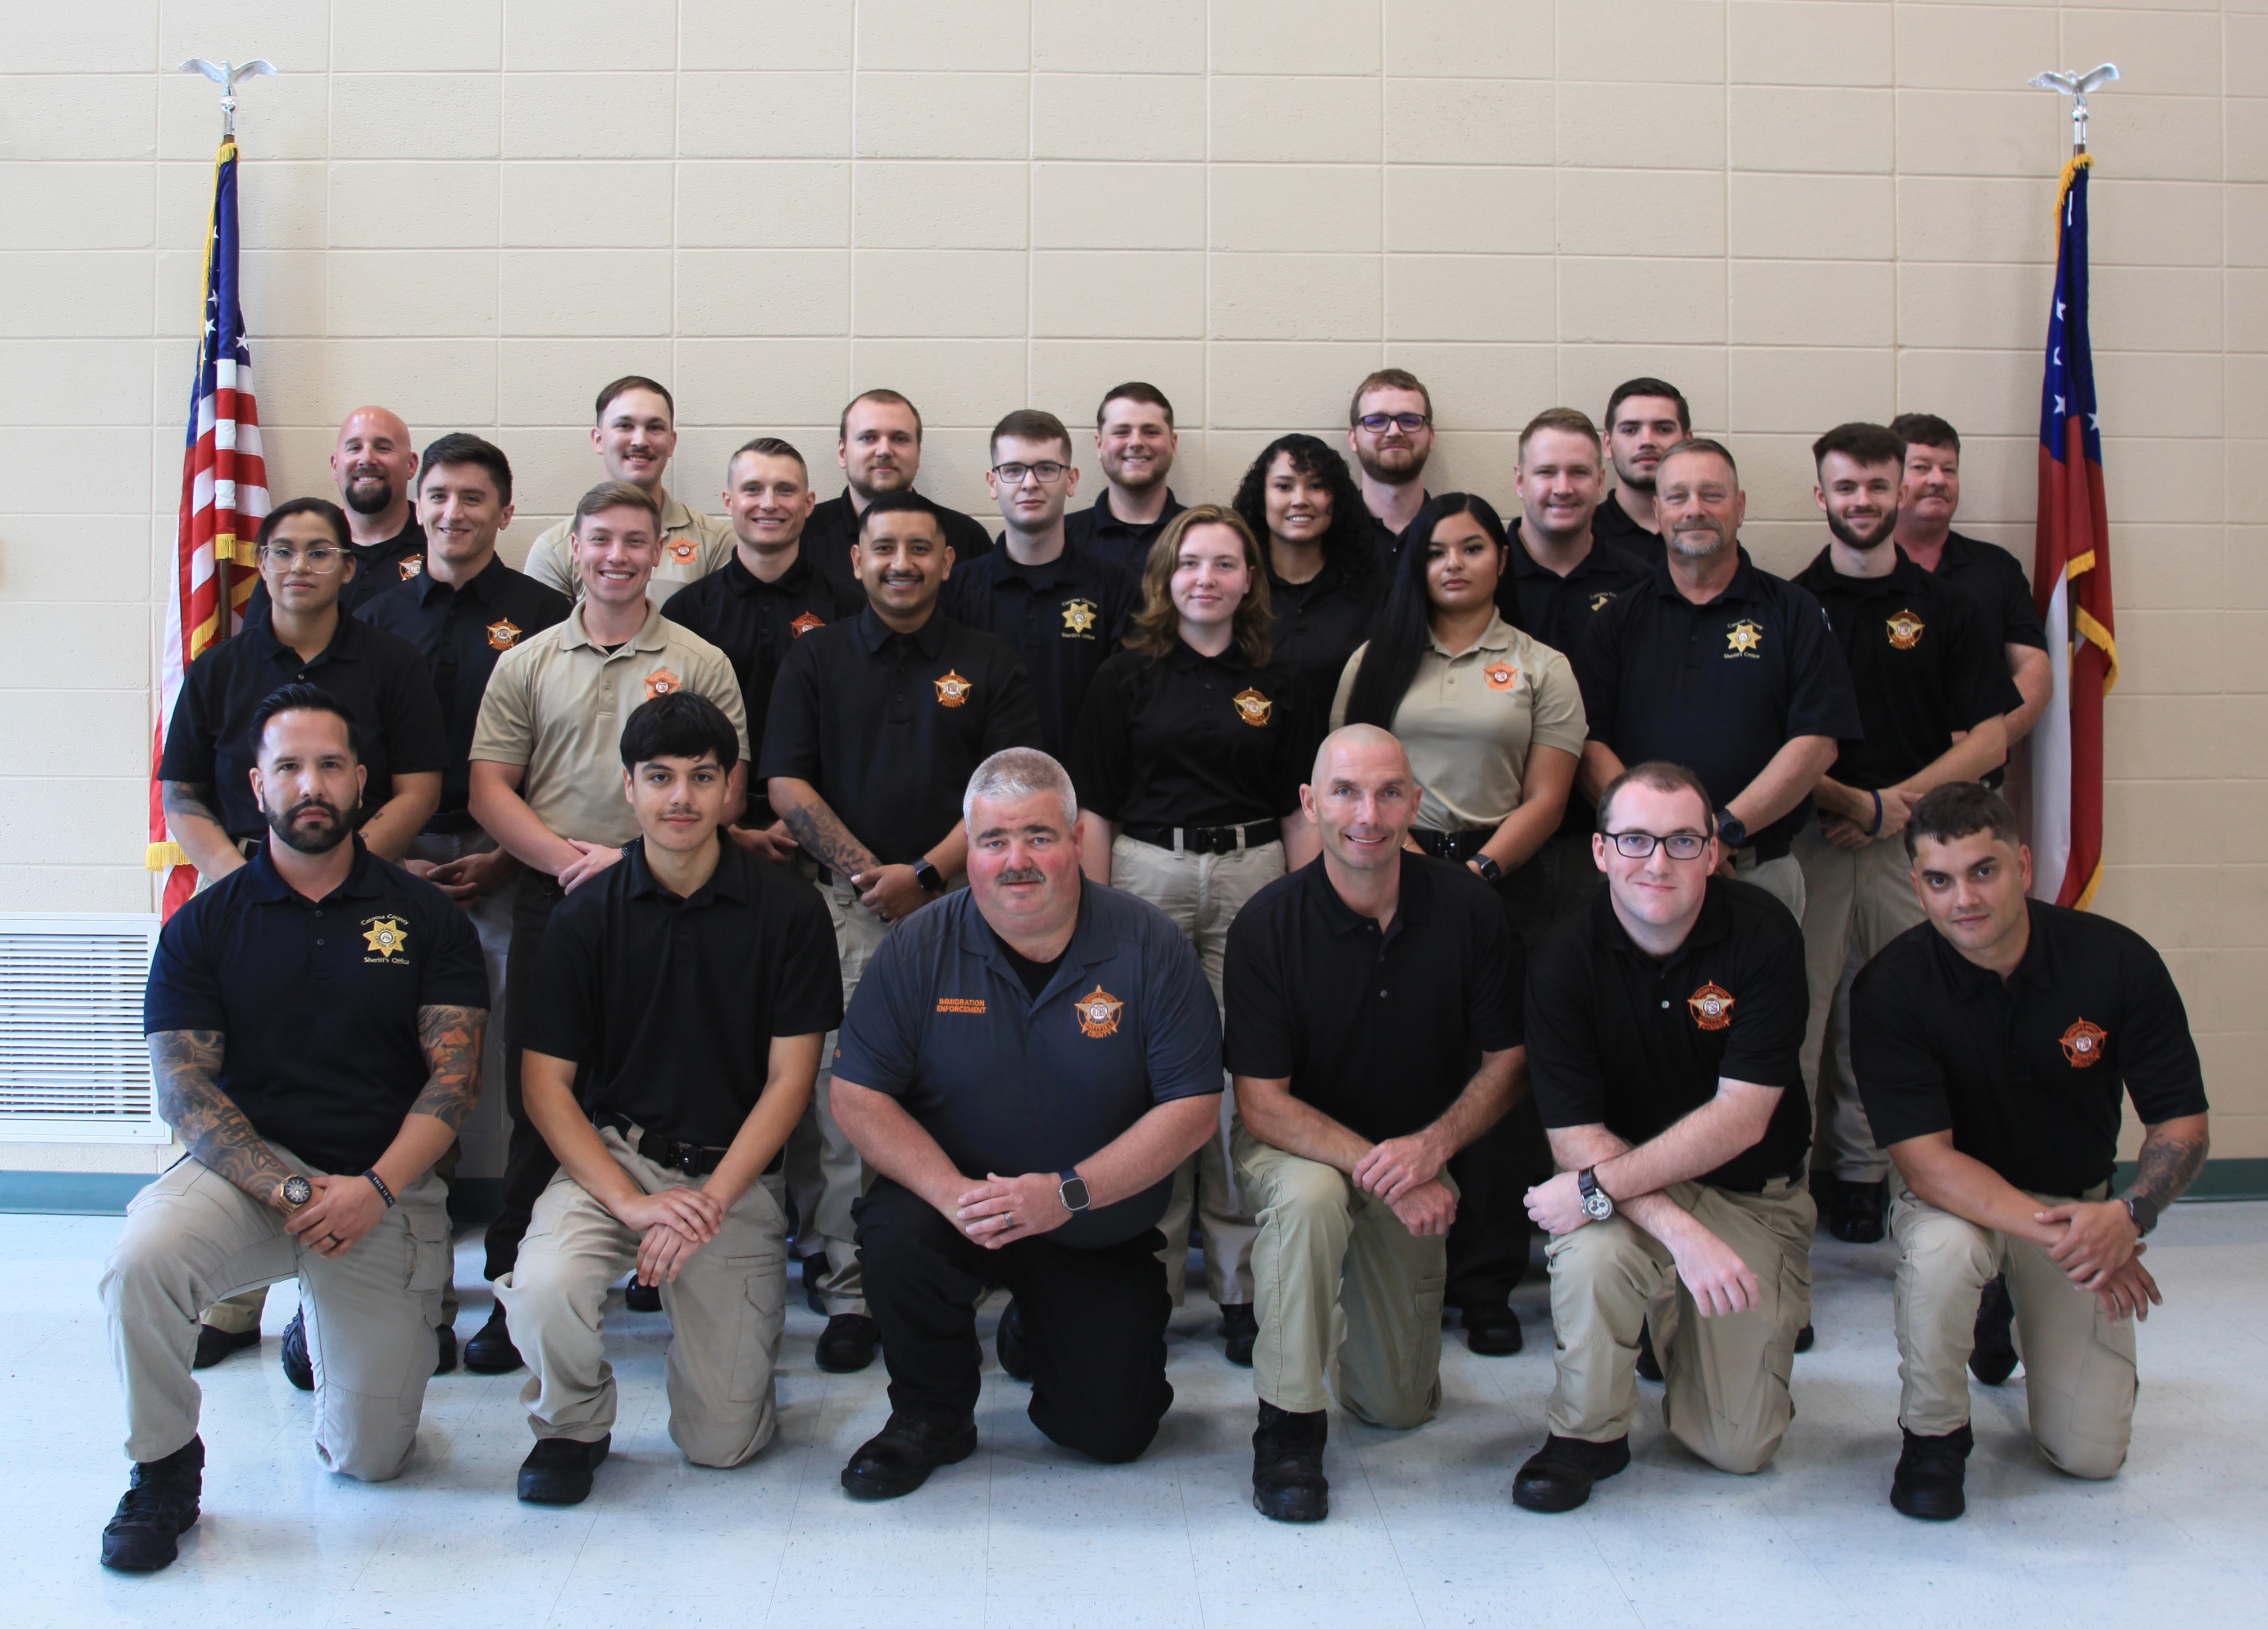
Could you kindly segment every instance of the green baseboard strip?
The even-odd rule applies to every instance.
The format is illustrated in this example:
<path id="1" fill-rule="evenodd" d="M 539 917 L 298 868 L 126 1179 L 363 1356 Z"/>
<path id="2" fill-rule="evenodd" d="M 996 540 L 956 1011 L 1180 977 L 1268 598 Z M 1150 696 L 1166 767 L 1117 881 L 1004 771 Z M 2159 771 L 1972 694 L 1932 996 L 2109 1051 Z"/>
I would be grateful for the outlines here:
<path id="1" fill-rule="evenodd" d="M 2181 1203 L 2268 1199 L 2268 1158 L 2210 1159 L 2183 1198 Z M 2122 1161 L 2117 1165 L 2115 1182 L 2121 1190 L 2133 1181 L 2137 1170 L 2134 1162 Z"/>
<path id="2" fill-rule="evenodd" d="M 30 1213 L 122 1216 L 129 1202 L 153 1177 L 137 1174 L 0 1170 L 0 1213 Z M 501 1209 L 504 1186 L 501 1178 L 465 1178 L 455 1184 L 448 1205 L 453 1223 L 460 1228 L 485 1222 Z"/>

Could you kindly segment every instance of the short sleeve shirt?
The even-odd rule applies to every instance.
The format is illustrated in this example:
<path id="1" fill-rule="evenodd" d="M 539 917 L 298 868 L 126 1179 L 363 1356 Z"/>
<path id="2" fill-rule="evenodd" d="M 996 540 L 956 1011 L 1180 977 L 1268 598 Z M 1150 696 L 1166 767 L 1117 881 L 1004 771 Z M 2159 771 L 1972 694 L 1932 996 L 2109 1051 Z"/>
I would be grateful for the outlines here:
<path id="1" fill-rule="evenodd" d="M 661 508 L 662 551 L 652 575 L 648 594 L 658 605 L 669 598 L 676 586 L 696 581 L 719 569 L 734 552 L 735 539 L 728 523 L 702 512 L 693 510 L 664 491 Z M 582 583 L 572 556 L 573 520 L 571 517 L 547 528 L 531 546 L 523 569 L 526 575 L 578 602 Z"/>
<path id="2" fill-rule="evenodd" d="M 1996 630 L 2000 644 L 2022 645 L 2045 651 L 2048 638 L 2021 564 L 2011 551 L 1992 543 L 1952 532 L 1940 552 L 1932 575 L 1967 593 L 1984 614 L 1989 628 Z"/>
<path id="3" fill-rule="evenodd" d="M 2102 917 L 2033 901 L 2027 953 L 2007 980 L 1967 961 L 1926 921 L 1893 939 L 1859 974 L 1852 992 L 1852 1061 L 1874 1137 L 1881 1146 L 1950 1131 L 1955 1146 L 2025 1191 L 2076 1197 L 2112 1178 L 2124 1093 L 2146 1125 L 2208 1111 L 2201 1065 L 2180 996 L 2161 956 L 2134 931 Z"/>
<path id="4" fill-rule="evenodd" d="M 342 704 L 355 721 L 366 778 L 356 823 L 367 820 L 392 797 L 394 775 L 445 770 L 451 756 L 441 711 L 424 663 L 410 644 L 342 612 L 329 644 L 309 663 L 275 637 L 269 622 L 252 624 L 210 649 L 188 667 L 164 743 L 158 778 L 212 786 L 221 822 L 232 840 L 261 836 L 267 830 L 247 778 L 258 757 L 251 721 L 261 703 L 277 688 L 303 680 L 320 686 Z"/>
<path id="5" fill-rule="evenodd" d="M 1112 1142 L 1159 1103 L 1221 1093 L 1220 1030 L 1211 988 L 1189 941 L 1157 909 L 1116 889 L 1085 881 L 1071 943 L 1035 998 L 966 889 L 909 917 L 887 935 L 864 974 L 843 1021 L 832 1066 L 836 1078 L 895 1096 L 964 1176 L 1068 1171 Z M 1049 1237 L 1077 1249 L 1116 1244 L 1157 1226 L 1171 1192 L 1170 1174 L 1138 1195 L 1078 1214 Z"/>
<path id="6" fill-rule="evenodd" d="M 831 922 L 821 896 L 791 874 L 720 837 L 718 868 L 700 888 L 682 898 L 659 885 L 646 862 L 643 840 L 625 844 L 623 859 L 563 898 L 544 932 L 524 1042 L 532 1050 L 578 1065 L 577 1097 L 591 1116 L 620 1115 L 664 1138 L 711 1147 L 728 1146 L 761 1095 L 768 1076 L 770 1043 L 774 1037 L 823 1035 L 841 1021 L 843 991 Z"/>
<path id="7" fill-rule="evenodd" d="M 517 645 L 497 662 L 484 694 L 470 757 L 524 768 L 519 793 L 548 829 L 558 836 L 618 847 L 638 835 L 637 821 L 622 789 L 621 735 L 630 714 L 649 699 L 678 689 L 689 689 L 714 702 L 734 726 L 745 761 L 747 736 L 740 685 L 725 657 L 711 645 L 666 619 L 649 601 L 647 618 L 635 637 L 611 652 L 591 640 L 579 604 L 566 620 Z"/>
<path id="8" fill-rule="evenodd" d="M 1105 490 L 1090 507 L 1070 513 L 1064 520 L 1067 542 L 1105 562 L 1119 566 L 1138 581 L 1145 568 L 1151 547 L 1176 514 L 1185 507 L 1169 490 L 1164 507 L 1155 520 L 1138 524 L 1120 520 L 1110 506 L 1108 491 Z"/>
<path id="9" fill-rule="evenodd" d="M 145 986 L 144 1031 L 217 1030 L 226 1037 L 217 1086 L 264 1139 L 277 1142 L 323 1172 L 357 1174 L 370 1168 L 392 1142 L 431 1076 L 419 1031 L 419 1009 L 431 1006 L 487 1010 L 490 997 L 478 936 L 468 917 L 436 887 L 372 855 L 356 837 L 354 863 L 343 885 L 324 899 L 313 902 L 289 887 L 263 851 L 187 903 L 165 925 Z"/>
<path id="10" fill-rule="evenodd" d="M 1713 1098 L 1723 1078 L 1782 1091 L 1762 1139 L 1698 1180 L 1727 1190 L 1757 1193 L 1775 1176 L 1800 1180 L 1808 1156 L 1811 1121 L 1799 1065 L 1808 1014 L 1803 937 L 1794 917 L 1764 888 L 1730 879 L 1711 878 L 1702 911 L 1683 946 L 1660 961 L 1636 946 L 1616 916 L 1608 888 L 1550 931 L 1529 964 L 1527 1001 L 1531 1084 L 1547 1129 L 1599 1124 L 1636 1146 Z"/>
<path id="11" fill-rule="evenodd" d="M 954 571 L 946 586 L 941 606 L 955 620 L 998 638 L 1015 650 L 1031 681 L 1043 750 L 1063 760 L 1094 674 L 1119 646 L 1139 600 L 1136 584 L 1123 570 L 1067 544 L 1055 560 L 1037 565 L 1019 565 L 1004 546 Z"/>
<path id="12" fill-rule="evenodd" d="M 846 582 L 857 582 L 850 555 L 859 538 L 859 513 L 848 490 L 836 497 L 816 504 L 802 534 L 802 548 L 818 568 Z M 979 521 L 964 513 L 932 503 L 932 507 L 939 516 L 946 543 L 954 549 L 956 570 L 990 552 L 995 546 L 990 532 Z"/>
<path id="13" fill-rule="evenodd" d="M 1495 828 L 1521 805 L 1532 747 L 1546 745 L 1579 756 L 1587 734 L 1580 691 L 1565 656 L 1509 626 L 1498 615 L 1471 647 L 1453 656 L 1431 636 L 1414 681 L 1395 714 L 1391 730 L 1408 752 L 1412 771 L 1425 790 L 1418 822 L 1426 829 L 1450 832 Z M 1341 725 L 1368 645 L 1350 660 L 1330 716 L 1333 727 Z"/>
<path id="14" fill-rule="evenodd" d="M 1235 1075 L 1289 1081 L 1292 1096 L 1373 1142 L 1414 1133 L 1432 1124 L 1457 1100 L 1487 1053 L 1524 1044 L 1521 955 L 1495 892 L 1463 867 L 1404 852 L 1397 909 L 1384 928 L 1341 900 L 1320 859 L 1265 886 L 1241 910 L 1229 929 L 1224 973 L 1226 1066 Z"/>
<path id="15" fill-rule="evenodd" d="M 1321 714 L 1305 682 L 1278 667 L 1254 667 L 1233 643 L 1219 657 L 1203 656 L 1177 638 L 1167 655 L 1123 651 L 1105 663 L 1089 690 L 1068 763 L 1082 807 L 1117 822 L 1201 828 L 1249 824 L 1285 816 L 1299 809 L 1299 789 L 1309 774 L 1321 733 Z"/>
<path id="16" fill-rule="evenodd" d="M 374 544 L 349 544 L 357 565 L 356 572 L 342 587 L 338 603 L 342 615 L 354 615 L 364 605 L 422 573 L 427 541 L 421 525 L 414 517 L 394 536 Z M 264 580 L 257 581 L 243 615 L 243 627 L 269 620 L 273 608 Z"/>
<path id="17" fill-rule="evenodd" d="M 1373 572 L 1366 580 L 1352 581 L 1343 564 L 1331 561 L 1313 579 L 1294 585 L 1270 572 L 1271 667 L 1296 677 L 1308 688 L 1313 711 L 1319 718 L 1326 714 L 1348 659 L 1369 637 L 1371 626 L 1384 596 L 1384 573 Z"/>

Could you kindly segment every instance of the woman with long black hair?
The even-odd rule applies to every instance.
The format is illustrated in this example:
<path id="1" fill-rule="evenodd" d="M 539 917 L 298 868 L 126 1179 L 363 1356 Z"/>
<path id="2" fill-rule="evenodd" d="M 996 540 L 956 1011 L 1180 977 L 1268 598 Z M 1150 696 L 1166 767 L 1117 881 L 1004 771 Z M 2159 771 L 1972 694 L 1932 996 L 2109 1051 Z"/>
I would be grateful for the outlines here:
<path id="1" fill-rule="evenodd" d="M 1280 437 L 1263 449 L 1242 478 L 1232 505 L 1264 547 L 1275 663 L 1308 683 L 1319 713 L 1329 706 L 1347 659 L 1366 638 L 1385 588 L 1373 524 L 1342 454 L 1314 436 L 1296 432 Z"/>

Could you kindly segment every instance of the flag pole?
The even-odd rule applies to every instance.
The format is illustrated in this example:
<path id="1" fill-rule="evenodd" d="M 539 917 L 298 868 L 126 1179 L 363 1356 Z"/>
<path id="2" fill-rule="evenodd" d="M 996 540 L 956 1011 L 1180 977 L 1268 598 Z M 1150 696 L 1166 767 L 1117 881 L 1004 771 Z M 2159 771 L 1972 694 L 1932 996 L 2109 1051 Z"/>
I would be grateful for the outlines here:
<path id="1" fill-rule="evenodd" d="M 274 76 L 277 70 L 267 59 L 258 59 L 239 65 L 224 61 L 217 65 L 205 59 L 192 57 L 182 62 L 176 71 L 201 74 L 222 86 L 219 102 L 224 120 L 223 145 L 234 144 L 233 120 L 237 106 L 234 87 L 239 82 L 248 77 Z"/>

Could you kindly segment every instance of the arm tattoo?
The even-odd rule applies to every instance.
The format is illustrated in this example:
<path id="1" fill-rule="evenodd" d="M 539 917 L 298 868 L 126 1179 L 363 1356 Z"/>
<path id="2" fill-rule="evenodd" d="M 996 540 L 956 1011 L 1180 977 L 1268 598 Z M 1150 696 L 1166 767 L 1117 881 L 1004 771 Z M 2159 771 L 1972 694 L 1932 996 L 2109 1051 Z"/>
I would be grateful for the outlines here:
<path id="1" fill-rule="evenodd" d="M 195 1159 L 263 1204 L 272 1204 L 276 1191 L 293 1172 L 268 1148 L 240 1109 L 216 1084 L 225 1049 L 225 1034 L 217 1030 L 177 1030 L 155 1032 L 149 1038 L 161 1116 Z"/>
<path id="2" fill-rule="evenodd" d="M 809 803 L 796 805 L 781 813 L 799 844 L 821 864 L 843 879 L 877 868 L 881 862 L 850 834 L 833 811 L 821 800 L 815 799 Z"/>
<path id="3" fill-rule="evenodd" d="M 2129 1191 L 2131 1197 L 2146 1198 L 2161 1208 L 2170 1205 L 2198 1176 L 2205 1160 L 2210 1140 L 2205 1136 L 2186 1137 L 2168 1132 L 2161 1128 L 2151 1128 L 2139 1153 L 2137 1178 Z"/>
<path id="4" fill-rule="evenodd" d="M 453 1131 L 460 1129 L 477 1103 L 480 1093 L 480 1067 L 487 1015 L 485 1009 L 428 1005 L 419 1009 L 419 1038 L 431 1070 L 430 1080 L 409 1111 L 440 1119 Z"/>
<path id="5" fill-rule="evenodd" d="M 217 826 L 221 824 L 220 817 L 212 807 L 213 800 L 212 789 L 205 784 L 168 780 L 162 782 L 162 805 L 166 814 L 202 818 Z"/>

